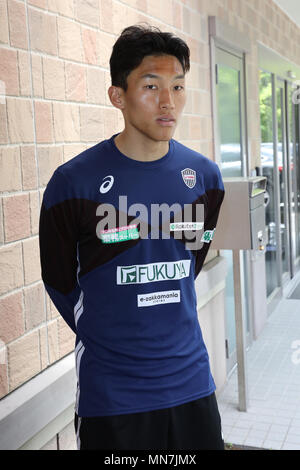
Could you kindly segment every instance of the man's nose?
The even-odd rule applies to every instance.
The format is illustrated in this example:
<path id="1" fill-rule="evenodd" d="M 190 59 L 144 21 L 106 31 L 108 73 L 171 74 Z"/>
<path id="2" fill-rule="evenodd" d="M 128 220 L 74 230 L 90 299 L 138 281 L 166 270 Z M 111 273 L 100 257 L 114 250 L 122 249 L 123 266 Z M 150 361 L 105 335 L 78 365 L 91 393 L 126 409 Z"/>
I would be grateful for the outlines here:
<path id="1" fill-rule="evenodd" d="M 175 106 L 173 97 L 172 92 L 168 89 L 166 88 L 162 90 L 160 94 L 160 107 L 174 108 Z"/>

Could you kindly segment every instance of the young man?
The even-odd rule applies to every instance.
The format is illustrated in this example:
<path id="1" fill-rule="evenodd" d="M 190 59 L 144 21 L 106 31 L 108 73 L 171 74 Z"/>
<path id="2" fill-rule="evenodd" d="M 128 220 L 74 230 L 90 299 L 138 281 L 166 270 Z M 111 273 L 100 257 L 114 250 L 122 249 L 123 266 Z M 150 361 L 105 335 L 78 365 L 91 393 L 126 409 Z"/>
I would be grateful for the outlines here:
<path id="1" fill-rule="evenodd" d="M 79 449 L 178 449 L 223 449 L 220 418 L 215 396 L 215 385 L 210 371 L 209 360 L 198 320 L 194 281 L 201 269 L 208 250 L 224 194 L 224 189 L 219 169 L 214 162 L 172 139 L 186 100 L 185 75 L 189 68 L 189 48 L 180 38 L 151 27 L 131 26 L 124 30 L 114 45 L 110 61 L 112 84 L 108 91 L 111 103 L 123 113 L 125 125 L 123 131 L 99 143 L 57 168 L 45 189 L 40 218 L 40 245 L 42 276 L 46 289 L 61 315 L 76 334 L 76 367 L 78 382 L 76 402 L 75 425 Z M 152 217 L 158 205 L 169 208 L 162 218 Z"/>

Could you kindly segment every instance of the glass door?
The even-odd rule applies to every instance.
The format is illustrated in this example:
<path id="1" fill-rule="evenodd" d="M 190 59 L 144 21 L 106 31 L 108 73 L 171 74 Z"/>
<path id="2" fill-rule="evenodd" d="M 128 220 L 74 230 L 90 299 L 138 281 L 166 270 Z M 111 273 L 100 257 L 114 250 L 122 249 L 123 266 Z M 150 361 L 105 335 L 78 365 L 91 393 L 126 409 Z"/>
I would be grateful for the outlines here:
<path id="1" fill-rule="evenodd" d="M 218 144 L 220 155 L 220 168 L 223 177 L 242 176 L 247 176 L 246 162 L 245 127 L 245 101 L 243 57 L 229 52 L 217 47 L 215 56 L 216 58 L 216 101 L 218 120 Z M 228 271 L 226 280 L 225 297 L 226 323 L 226 342 L 227 368 L 229 372 L 236 363 L 236 341 L 235 318 L 233 265 L 232 250 L 221 250 L 220 254 L 226 258 Z M 244 311 L 246 312 L 247 332 L 249 333 L 250 329 L 249 312 L 247 303 L 245 300 Z M 247 269 L 244 269 L 245 281 L 247 276 Z M 247 266 L 245 256 L 243 266 Z M 244 282 L 245 290 L 249 282 Z M 246 292 L 244 299 L 247 298 Z"/>
<path id="2" fill-rule="evenodd" d="M 244 122 L 244 117 L 242 111 L 242 107 L 244 103 L 241 86 L 242 87 L 244 78 L 243 69 L 243 59 L 218 48 L 217 47 L 216 52 L 217 87 L 216 88 L 217 98 L 220 157 L 220 166 L 223 177 L 241 176 L 246 175 L 245 154 L 245 136 L 243 132 Z"/>
<path id="3" fill-rule="evenodd" d="M 278 246 L 278 227 L 279 227 L 277 178 L 278 176 L 276 169 L 274 135 L 275 131 L 274 122 L 276 121 L 275 116 L 275 108 L 273 102 L 273 78 L 272 74 L 261 70 L 259 76 L 260 123 L 261 133 L 261 145 L 260 149 L 261 159 L 261 174 L 267 178 L 267 182 L 265 198 L 266 220 L 266 225 L 268 233 L 268 239 L 265 256 L 266 264 L 266 280 L 267 298 L 278 290 L 280 285 L 279 264 L 280 250 Z"/>
<path id="4" fill-rule="evenodd" d="M 276 79 L 276 105 L 277 127 L 277 166 L 279 174 L 279 195 L 280 217 L 280 230 L 281 252 L 281 257 L 282 269 L 281 273 L 282 279 L 282 286 L 291 278 L 290 245 L 290 240 L 289 236 L 290 230 L 289 203 L 289 193 L 290 183 L 287 158 L 287 145 L 286 122 L 286 117 L 285 113 L 286 107 L 284 80 Z"/>
<path id="5" fill-rule="evenodd" d="M 260 91 L 261 156 L 262 175 L 267 177 L 266 208 L 266 223 L 268 231 L 268 241 L 266 249 L 266 275 L 267 295 L 271 307 L 268 312 L 271 313 L 276 304 L 276 300 L 282 296 L 282 288 L 296 273 L 300 252 L 300 193 L 299 142 L 299 104 L 293 103 L 293 90 L 291 84 L 266 71 L 261 70 L 259 79 Z"/>

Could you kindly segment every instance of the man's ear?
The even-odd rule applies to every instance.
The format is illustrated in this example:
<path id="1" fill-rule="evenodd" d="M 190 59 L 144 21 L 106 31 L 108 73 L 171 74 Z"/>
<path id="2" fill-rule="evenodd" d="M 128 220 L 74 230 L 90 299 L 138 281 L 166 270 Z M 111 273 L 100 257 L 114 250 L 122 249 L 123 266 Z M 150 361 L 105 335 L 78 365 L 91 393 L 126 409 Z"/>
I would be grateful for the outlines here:
<path id="1" fill-rule="evenodd" d="M 113 106 L 119 109 L 124 109 L 125 105 L 124 95 L 124 91 L 122 88 L 114 86 L 110 86 L 108 90 L 108 94 L 111 102 Z"/>

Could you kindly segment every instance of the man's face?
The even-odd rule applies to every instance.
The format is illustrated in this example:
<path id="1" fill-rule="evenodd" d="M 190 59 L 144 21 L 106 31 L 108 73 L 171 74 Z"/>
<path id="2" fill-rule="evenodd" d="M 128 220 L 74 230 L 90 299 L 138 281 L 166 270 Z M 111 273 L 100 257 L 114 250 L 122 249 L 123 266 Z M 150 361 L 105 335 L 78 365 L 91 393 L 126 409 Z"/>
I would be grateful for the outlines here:
<path id="1" fill-rule="evenodd" d="M 126 92 L 123 91 L 124 106 L 123 110 L 125 122 L 125 128 L 133 127 L 135 130 L 153 140 L 158 141 L 169 141 L 173 135 L 186 101 L 185 80 L 182 66 L 176 57 L 169 55 L 161 56 L 146 56 L 138 67 L 131 72 L 127 78 L 128 87 Z"/>

